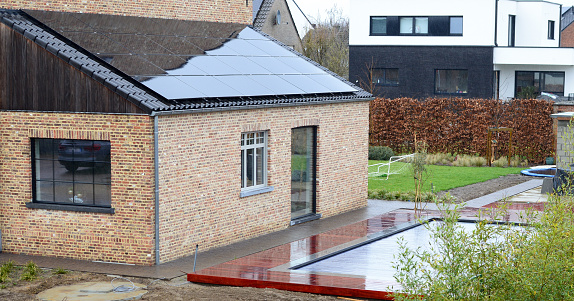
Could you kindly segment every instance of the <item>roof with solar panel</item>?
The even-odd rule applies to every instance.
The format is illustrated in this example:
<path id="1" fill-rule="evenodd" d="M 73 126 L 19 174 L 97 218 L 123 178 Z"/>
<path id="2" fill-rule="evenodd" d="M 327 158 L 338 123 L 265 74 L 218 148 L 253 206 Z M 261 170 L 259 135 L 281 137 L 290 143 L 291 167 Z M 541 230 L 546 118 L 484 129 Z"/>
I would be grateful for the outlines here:
<path id="1" fill-rule="evenodd" d="M 370 94 L 270 37 L 246 25 L 197 21 L 189 21 L 61 12 L 0 10 L 0 21 L 73 66 L 148 112 L 161 111 L 212 109 L 230 109 L 239 107 L 285 105 L 330 102 L 364 101 L 372 98 Z"/>

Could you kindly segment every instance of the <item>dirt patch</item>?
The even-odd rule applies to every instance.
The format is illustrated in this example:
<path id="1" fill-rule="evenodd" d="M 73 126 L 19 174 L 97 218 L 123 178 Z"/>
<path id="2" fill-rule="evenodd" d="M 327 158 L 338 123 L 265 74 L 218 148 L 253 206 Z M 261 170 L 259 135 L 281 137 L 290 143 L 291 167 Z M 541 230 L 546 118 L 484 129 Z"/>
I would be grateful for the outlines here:
<path id="1" fill-rule="evenodd" d="M 488 194 L 526 182 L 535 178 L 527 176 L 512 174 L 510 175 L 502 176 L 498 178 L 485 181 L 486 182 L 477 183 L 461 187 L 451 189 L 451 190 L 440 192 L 438 196 L 441 196 L 448 192 L 451 195 L 457 198 L 457 200 L 461 202 L 465 202 Z"/>
<path id="2" fill-rule="evenodd" d="M 343 300 L 333 296 L 326 296 L 269 289 L 263 289 L 208 285 L 183 282 L 157 281 L 153 279 L 125 277 L 136 283 L 147 285 L 148 292 L 140 300 L 161 301 L 215 300 L 221 301 L 252 300 L 297 300 L 301 301 L 312 300 Z M 10 276 L 10 280 L 0 284 L 0 300 L 13 301 L 29 301 L 36 300 L 37 293 L 56 286 L 95 281 L 111 281 L 113 278 L 100 274 L 81 272 L 72 272 L 65 274 L 54 274 L 55 270 L 43 269 L 38 279 L 31 281 L 19 280 L 23 268 L 17 267 Z M 462 201 L 467 201 L 488 194 L 531 180 L 532 177 L 517 175 L 508 175 L 487 181 L 449 190 L 448 192 Z"/>

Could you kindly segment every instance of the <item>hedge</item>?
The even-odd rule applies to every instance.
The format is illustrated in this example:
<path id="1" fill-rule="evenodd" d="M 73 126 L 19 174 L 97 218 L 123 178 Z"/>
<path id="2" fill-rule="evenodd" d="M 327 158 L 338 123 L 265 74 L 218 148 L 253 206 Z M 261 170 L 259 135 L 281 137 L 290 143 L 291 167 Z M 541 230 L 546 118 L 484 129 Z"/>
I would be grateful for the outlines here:
<path id="1" fill-rule="evenodd" d="M 553 124 L 550 114 L 552 114 L 552 103 L 545 100 L 529 99 L 519 99 L 508 101 L 489 99 L 433 98 L 421 100 L 406 98 L 389 99 L 377 98 L 370 104 L 370 146 L 389 146 L 397 153 L 409 153 L 414 151 L 414 139 L 427 142 L 429 152 L 434 153 L 438 152 L 449 153 L 486 155 L 488 127 L 508 127 L 513 129 L 512 138 L 512 153 L 527 158 L 529 162 L 540 163 L 555 152 L 554 145 Z M 493 136 L 497 142 L 495 157 L 507 155 L 509 132 L 499 132 Z"/>

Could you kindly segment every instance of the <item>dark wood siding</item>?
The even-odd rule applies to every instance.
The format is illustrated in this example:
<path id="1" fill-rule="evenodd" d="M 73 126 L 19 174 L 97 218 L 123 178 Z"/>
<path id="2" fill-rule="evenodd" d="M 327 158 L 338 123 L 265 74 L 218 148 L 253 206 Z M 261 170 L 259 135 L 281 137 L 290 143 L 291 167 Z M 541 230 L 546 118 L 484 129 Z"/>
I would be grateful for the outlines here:
<path id="1" fill-rule="evenodd" d="M 5 25 L 0 23 L 0 109 L 5 110 L 59 111 L 66 112 L 136 113 L 145 113 L 143 110 L 85 74 Z"/>

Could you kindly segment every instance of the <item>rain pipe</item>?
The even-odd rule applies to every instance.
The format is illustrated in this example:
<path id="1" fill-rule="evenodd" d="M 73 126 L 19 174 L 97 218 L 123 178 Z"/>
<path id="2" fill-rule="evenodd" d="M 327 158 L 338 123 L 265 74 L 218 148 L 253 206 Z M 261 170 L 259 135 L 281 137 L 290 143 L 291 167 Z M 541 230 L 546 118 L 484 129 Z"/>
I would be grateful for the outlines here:
<path id="1" fill-rule="evenodd" d="M 159 147 L 158 138 L 158 116 L 154 114 L 154 167 L 155 189 L 155 249 L 155 264 L 158 265 L 160 264 L 160 255 L 159 232 L 159 156 L 158 145 Z"/>

